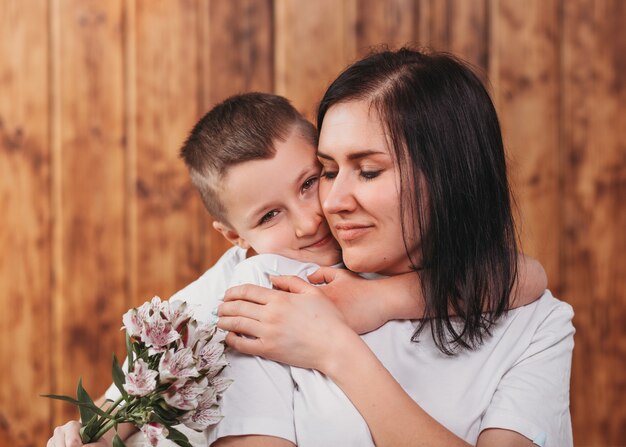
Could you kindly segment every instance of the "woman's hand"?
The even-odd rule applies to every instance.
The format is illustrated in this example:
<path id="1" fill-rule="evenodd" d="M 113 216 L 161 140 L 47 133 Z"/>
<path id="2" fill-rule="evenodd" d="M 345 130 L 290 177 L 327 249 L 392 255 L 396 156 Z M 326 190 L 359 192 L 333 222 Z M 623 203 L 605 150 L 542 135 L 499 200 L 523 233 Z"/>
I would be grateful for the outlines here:
<path id="1" fill-rule="evenodd" d="M 271 277 L 273 285 L 281 291 L 248 284 L 231 288 L 226 292 L 224 300 L 218 311 L 219 318 L 218 327 L 229 332 L 225 343 L 242 353 L 261 356 L 276 361 L 299 367 L 316 369 L 323 372 L 329 368 L 336 357 L 354 337 L 360 340 L 346 323 L 341 313 L 326 296 L 323 292 L 316 287 L 295 276 Z"/>

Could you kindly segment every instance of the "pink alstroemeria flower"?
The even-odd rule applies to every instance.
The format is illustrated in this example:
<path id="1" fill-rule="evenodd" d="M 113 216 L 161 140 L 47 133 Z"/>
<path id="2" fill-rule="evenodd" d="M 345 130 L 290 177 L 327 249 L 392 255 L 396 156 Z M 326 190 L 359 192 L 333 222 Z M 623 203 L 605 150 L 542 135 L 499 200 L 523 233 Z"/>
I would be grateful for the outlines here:
<path id="1" fill-rule="evenodd" d="M 217 329 L 215 325 L 211 325 L 205 322 L 192 321 L 187 327 L 189 329 L 185 346 L 193 349 L 195 356 L 207 341 L 213 337 Z"/>
<path id="2" fill-rule="evenodd" d="M 138 359 L 135 363 L 133 372 L 125 373 L 126 380 L 123 386 L 127 393 L 134 396 L 146 396 L 156 389 L 156 378 L 158 375 L 158 371 L 150 370 L 147 363 L 141 359 Z"/>
<path id="3" fill-rule="evenodd" d="M 125 329 L 130 337 L 140 337 L 143 327 L 143 322 L 139 315 L 138 309 L 129 309 L 123 316 L 123 325 L 122 329 Z"/>
<path id="4" fill-rule="evenodd" d="M 211 341 L 203 346 L 197 354 L 198 360 L 198 368 L 201 370 L 205 370 L 210 368 L 215 365 L 220 364 L 218 362 L 224 351 L 224 346 L 222 343 Z M 225 366 L 225 362 L 220 366 Z"/>
<path id="5" fill-rule="evenodd" d="M 142 336 L 142 340 L 149 348 L 149 354 L 152 355 L 166 350 L 168 345 L 180 338 L 180 334 L 174 330 L 169 322 L 161 317 L 160 313 L 155 313 L 143 322 Z"/>
<path id="6" fill-rule="evenodd" d="M 160 441 L 165 440 L 169 432 L 163 425 L 155 422 L 151 422 L 143 425 L 140 429 L 152 446 L 157 446 Z"/>
<path id="7" fill-rule="evenodd" d="M 164 307 L 163 305 L 162 311 L 165 317 L 170 323 L 174 329 L 178 331 L 184 323 L 186 323 L 192 316 L 187 304 L 185 301 L 178 301 L 173 301 L 164 302 Z"/>
<path id="8" fill-rule="evenodd" d="M 217 405 L 217 394 L 215 388 L 208 388 L 200 397 L 198 400 L 198 406 L 195 411 L 191 411 L 184 416 L 183 423 L 188 427 L 197 430 L 204 430 L 210 425 L 218 423 L 222 418 L 222 416 Z"/>
<path id="9" fill-rule="evenodd" d="M 193 380 L 178 380 L 167 389 L 164 395 L 164 400 L 172 407 L 184 410 L 192 410 L 196 408 L 198 404 L 198 398 L 206 390 L 208 383 L 208 378 L 203 378 L 200 382 L 196 382 Z"/>
<path id="10" fill-rule="evenodd" d="M 177 351 L 170 349 L 164 353 L 159 363 L 159 375 L 161 382 L 164 382 L 172 380 L 182 379 L 200 376 L 194 364 L 194 359 L 190 348 L 184 348 Z"/>
<path id="11" fill-rule="evenodd" d="M 216 392 L 217 393 L 221 395 L 233 382 L 233 379 L 223 377 L 218 375 L 210 379 L 209 386 L 215 388 Z"/>

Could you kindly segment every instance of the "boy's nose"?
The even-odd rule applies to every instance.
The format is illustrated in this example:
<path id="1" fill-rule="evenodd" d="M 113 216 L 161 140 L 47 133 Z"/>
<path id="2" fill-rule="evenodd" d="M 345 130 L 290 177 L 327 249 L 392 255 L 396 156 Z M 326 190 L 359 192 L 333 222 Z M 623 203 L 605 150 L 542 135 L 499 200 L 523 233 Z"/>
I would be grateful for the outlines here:
<path id="1" fill-rule="evenodd" d="M 296 236 L 300 238 L 308 236 L 315 235 L 318 230 L 323 217 L 320 209 L 320 212 L 316 212 L 315 210 L 307 210 L 306 212 L 302 212 L 297 215 L 295 225 L 295 230 Z"/>

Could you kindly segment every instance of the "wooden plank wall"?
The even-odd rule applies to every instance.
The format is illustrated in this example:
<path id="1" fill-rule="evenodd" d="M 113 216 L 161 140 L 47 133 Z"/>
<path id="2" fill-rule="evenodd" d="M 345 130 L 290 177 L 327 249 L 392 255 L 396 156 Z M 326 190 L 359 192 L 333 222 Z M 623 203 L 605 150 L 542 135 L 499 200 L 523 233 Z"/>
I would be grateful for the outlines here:
<path id="1" fill-rule="evenodd" d="M 156 294 L 166 297 L 195 278 L 218 258 L 227 246 L 214 232 L 176 152 L 191 127 L 213 104 L 234 93 L 251 90 L 273 91 L 288 97 L 311 119 L 324 89 L 344 66 L 383 42 L 394 48 L 407 42 L 453 52 L 470 61 L 488 81 L 501 118 L 518 204 L 524 250 L 540 259 L 548 272 L 552 291 L 575 307 L 577 335 L 572 377 L 571 402 L 576 446 L 626 445 L 626 232 L 626 31 L 626 4 L 620 0 L 316 0 L 0 0 L 0 235 L 0 437 L 0 446 L 43 446 L 52 426 L 76 415 L 72 408 L 36 397 L 43 393 L 72 393 L 79 375 L 94 394 L 101 394 L 110 380 L 110 353 L 123 353 L 119 328 L 122 311 Z"/>

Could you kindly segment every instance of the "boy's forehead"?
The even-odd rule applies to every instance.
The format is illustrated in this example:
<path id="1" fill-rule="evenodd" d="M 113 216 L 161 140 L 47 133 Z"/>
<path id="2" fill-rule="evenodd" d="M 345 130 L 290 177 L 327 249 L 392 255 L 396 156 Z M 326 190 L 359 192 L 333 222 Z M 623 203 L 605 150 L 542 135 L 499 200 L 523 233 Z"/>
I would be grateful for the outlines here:
<path id="1" fill-rule="evenodd" d="M 301 137 L 299 138 L 289 138 L 284 141 L 276 141 L 274 155 L 270 158 L 263 158 L 246 161 L 233 165 L 224 171 L 220 179 L 219 190 L 228 213 L 233 212 L 241 213 L 243 207 L 247 208 L 246 216 L 254 208 L 280 200 L 286 200 L 290 191 L 298 191 L 299 186 L 312 174 L 317 174 L 320 168 L 316 155 L 316 148 Z"/>

